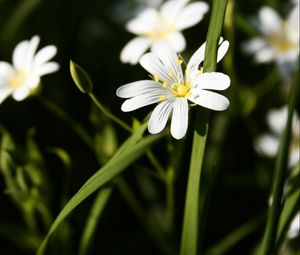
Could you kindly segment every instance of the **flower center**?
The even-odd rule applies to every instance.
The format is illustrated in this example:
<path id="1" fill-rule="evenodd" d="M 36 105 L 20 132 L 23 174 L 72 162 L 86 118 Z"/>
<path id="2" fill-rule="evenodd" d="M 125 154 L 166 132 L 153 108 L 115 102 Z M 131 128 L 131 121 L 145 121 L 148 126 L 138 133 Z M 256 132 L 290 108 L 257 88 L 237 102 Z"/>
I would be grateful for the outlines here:
<path id="1" fill-rule="evenodd" d="M 157 24 L 149 34 L 150 39 L 153 41 L 157 41 L 159 40 L 168 38 L 175 30 L 175 28 L 174 24 L 170 21 L 160 16 L 159 17 Z"/>
<path id="2" fill-rule="evenodd" d="M 191 94 L 190 89 L 190 84 L 191 83 L 187 82 L 184 84 L 178 84 L 180 85 L 174 84 L 173 94 L 177 97 L 185 97 L 190 95 Z"/>
<path id="3" fill-rule="evenodd" d="M 17 75 L 12 76 L 10 79 L 10 85 L 11 87 L 16 89 L 17 88 L 21 87 L 25 82 L 27 78 L 27 73 L 24 71 L 20 71 L 15 74 Z"/>

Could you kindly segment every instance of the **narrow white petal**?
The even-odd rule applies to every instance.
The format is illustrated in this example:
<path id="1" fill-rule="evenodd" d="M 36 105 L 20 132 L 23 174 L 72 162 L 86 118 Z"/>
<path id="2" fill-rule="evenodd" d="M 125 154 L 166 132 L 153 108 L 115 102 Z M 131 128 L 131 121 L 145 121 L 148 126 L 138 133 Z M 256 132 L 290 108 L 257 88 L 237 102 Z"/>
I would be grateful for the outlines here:
<path id="1" fill-rule="evenodd" d="M 298 235 L 299 237 L 300 231 L 300 213 L 298 212 L 292 221 L 287 232 L 287 234 L 288 238 L 292 239 L 297 237 Z"/>
<path id="2" fill-rule="evenodd" d="M 165 94 L 170 93 L 168 89 L 163 87 L 162 84 L 152 80 L 143 80 L 139 81 L 126 84 L 118 88 L 116 92 L 117 96 L 123 98 L 129 98 L 133 97 L 147 93 L 158 91 L 159 91 L 163 94 Z"/>
<path id="3" fill-rule="evenodd" d="M 275 54 L 274 50 L 270 47 L 266 47 L 262 49 L 257 51 L 255 55 L 255 61 L 258 63 L 266 63 L 270 62 L 275 59 Z"/>
<path id="4" fill-rule="evenodd" d="M 170 77 L 169 74 L 169 70 L 166 68 L 155 54 L 150 52 L 151 53 L 147 53 L 141 57 L 140 61 L 140 65 L 151 74 L 154 76 L 160 77 L 158 78 L 161 80 L 167 82 L 171 84 L 177 81 L 173 78 L 175 77 Z"/>
<path id="5" fill-rule="evenodd" d="M 16 101 L 20 101 L 25 99 L 29 94 L 30 91 L 29 88 L 28 88 L 24 86 L 20 87 L 22 88 L 17 89 L 13 92 L 12 96 Z"/>
<path id="6" fill-rule="evenodd" d="M 280 136 L 284 129 L 286 125 L 288 113 L 288 109 L 287 106 L 285 106 L 279 109 L 274 109 L 270 110 L 267 114 L 267 122 L 272 132 L 278 136 Z"/>
<path id="7" fill-rule="evenodd" d="M 121 52 L 120 57 L 121 61 L 124 63 L 136 64 L 138 63 L 141 56 L 146 52 L 149 47 L 151 43 L 149 39 L 144 37 L 137 37 L 128 42 L 125 46 Z"/>
<path id="8" fill-rule="evenodd" d="M 290 28 L 289 35 L 290 39 L 296 44 L 299 44 L 300 37 L 299 34 L 300 27 L 299 12 L 300 12 L 299 8 L 299 4 L 292 9 L 288 17 L 288 24 Z"/>
<path id="9" fill-rule="evenodd" d="M 189 61 L 187 65 L 187 70 L 194 72 L 194 71 L 199 69 L 199 65 L 204 61 L 204 56 L 205 52 L 206 42 L 199 47 L 199 48 L 192 56 Z"/>
<path id="10" fill-rule="evenodd" d="M 136 35 L 147 34 L 156 26 L 158 21 L 159 21 L 159 15 L 156 9 L 152 8 L 148 8 L 139 13 L 137 17 L 130 21 L 126 24 L 126 29 L 130 32 L 136 34 Z"/>
<path id="11" fill-rule="evenodd" d="M 171 124 L 171 135 L 176 139 L 180 139 L 184 137 L 187 131 L 188 123 L 188 103 L 186 99 L 184 98 L 176 98 L 173 105 L 173 110 Z"/>
<path id="12" fill-rule="evenodd" d="M 279 137 L 274 136 L 269 134 L 265 134 L 261 136 L 255 141 L 254 146 L 258 153 L 260 153 L 260 154 L 268 157 L 272 157 L 276 156 L 279 146 Z"/>
<path id="13" fill-rule="evenodd" d="M 51 45 L 49 46 L 47 46 L 38 51 L 35 57 L 34 58 L 34 66 L 36 67 L 46 63 L 47 62 L 56 55 L 57 51 L 57 48 L 55 46 Z"/>
<path id="14" fill-rule="evenodd" d="M 228 99 L 224 96 L 214 92 L 205 90 L 201 90 L 196 92 L 198 93 L 196 94 L 191 94 L 193 95 L 189 97 L 189 100 L 197 104 L 206 108 L 211 109 L 217 111 L 222 111 L 227 109 L 229 105 L 230 104 Z"/>
<path id="15" fill-rule="evenodd" d="M 188 0 L 169 0 L 161 6 L 160 12 L 163 17 L 167 19 L 171 19 L 174 20 L 182 10 L 185 5 L 187 4 Z"/>
<path id="16" fill-rule="evenodd" d="M 280 30 L 281 24 L 281 19 L 280 17 L 275 10 L 270 7 L 264 6 L 259 11 L 259 19 L 260 25 L 259 23 L 259 28 L 262 32 L 263 33 L 268 35 L 269 34 L 273 34 Z"/>
<path id="17" fill-rule="evenodd" d="M 20 68 L 27 70 L 27 71 L 31 71 L 31 69 L 33 66 L 34 56 L 37 50 L 38 45 L 40 40 L 39 36 L 34 36 L 29 42 L 28 47 L 27 47 L 23 63 L 23 66 Z"/>
<path id="18" fill-rule="evenodd" d="M 192 89 L 204 89 L 219 90 L 223 90 L 227 89 L 230 85 L 230 80 L 229 76 L 219 72 L 208 72 L 197 76 L 192 86 Z"/>
<path id="19" fill-rule="evenodd" d="M 156 92 L 151 92 L 142 94 L 132 98 L 128 99 L 122 104 L 121 109 L 122 111 L 127 112 L 135 110 L 142 107 L 156 103 L 160 101 L 160 96 L 162 95 L 159 90 Z"/>
<path id="20" fill-rule="evenodd" d="M 173 49 L 177 52 L 181 52 L 185 49 L 186 45 L 186 42 L 184 36 L 179 32 L 175 32 L 168 38 L 168 42 Z"/>
<path id="21" fill-rule="evenodd" d="M 254 38 L 242 44 L 242 49 L 245 53 L 250 54 L 254 53 L 263 48 L 267 45 L 267 43 L 264 39 L 260 38 Z"/>
<path id="22" fill-rule="evenodd" d="M 10 78 L 11 76 L 15 74 L 15 70 L 14 69 L 11 65 L 11 64 L 8 63 L 3 61 L 0 61 L 0 79 L 2 80 L 6 80 Z"/>
<path id="23" fill-rule="evenodd" d="M 183 8 L 178 17 L 179 18 L 175 20 L 175 25 L 178 30 L 182 30 L 187 28 L 193 26 L 202 20 L 204 14 L 208 12 L 209 8 L 208 4 L 204 2 L 195 2 L 190 4 Z"/>
<path id="24" fill-rule="evenodd" d="M 10 87 L 5 86 L 5 87 L 0 85 L 0 105 L 13 91 L 14 90 Z"/>
<path id="25" fill-rule="evenodd" d="M 166 100 L 157 105 L 151 114 L 148 124 L 148 130 L 151 134 L 155 134 L 161 132 L 165 127 L 172 109 L 173 105 L 173 101 Z"/>
<path id="26" fill-rule="evenodd" d="M 28 88 L 32 89 L 36 88 L 39 84 L 40 82 L 40 78 L 37 76 L 31 75 L 33 76 L 28 77 L 26 81 L 23 86 Z"/>
<path id="27" fill-rule="evenodd" d="M 155 43 L 152 47 L 152 52 L 157 55 L 157 56 L 161 61 L 169 73 L 169 72 L 173 72 L 174 77 L 177 81 L 180 80 L 178 79 L 183 80 L 183 75 L 181 65 L 177 63 L 178 59 L 179 59 L 177 54 L 168 44 L 164 43 Z"/>
<path id="28" fill-rule="evenodd" d="M 221 40 L 223 41 L 219 44 L 217 55 L 217 62 L 218 62 L 223 59 L 223 58 L 227 52 L 229 47 L 229 41 L 225 40 L 226 41 Z"/>
<path id="29" fill-rule="evenodd" d="M 37 67 L 35 71 L 36 75 L 42 76 L 46 74 L 49 74 L 55 72 L 59 69 L 59 64 L 55 62 L 49 62 L 47 63 Z"/>
<path id="30" fill-rule="evenodd" d="M 26 56 L 27 50 L 29 45 L 29 41 L 27 40 L 23 41 L 20 41 L 22 42 L 18 43 L 13 52 L 12 63 L 13 61 L 13 66 L 18 70 L 22 68 L 24 64 L 24 60 Z"/>

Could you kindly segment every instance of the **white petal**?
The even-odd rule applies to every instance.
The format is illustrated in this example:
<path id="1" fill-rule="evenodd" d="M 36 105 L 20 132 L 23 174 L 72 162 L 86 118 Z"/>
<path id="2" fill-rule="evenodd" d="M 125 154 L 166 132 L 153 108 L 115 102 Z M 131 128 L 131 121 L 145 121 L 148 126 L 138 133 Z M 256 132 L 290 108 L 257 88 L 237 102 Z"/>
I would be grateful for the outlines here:
<path id="1" fill-rule="evenodd" d="M 39 84 L 40 82 L 40 78 L 37 76 L 33 76 L 33 75 L 28 78 L 27 79 L 23 86 L 28 88 L 32 89 L 36 88 Z"/>
<path id="2" fill-rule="evenodd" d="M 47 46 L 38 51 L 35 57 L 34 58 L 34 66 L 36 67 L 46 63 L 47 62 L 56 55 L 57 51 L 57 48 L 55 46 L 51 45 L 49 46 Z"/>
<path id="3" fill-rule="evenodd" d="M 22 87 L 18 89 L 13 92 L 12 96 L 16 101 L 20 101 L 24 99 L 28 96 L 30 91 L 29 88 L 28 88 L 24 86 L 22 86 Z"/>
<path id="4" fill-rule="evenodd" d="M 206 108 L 211 109 L 217 111 L 222 111 L 227 109 L 229 105 L 230 104 L 228 99 L 222 95 L 221 95 L 217 93 L 205 90 L 201 90 L 196 92 L 198 93 L 195 95 L 190 96 L 189 99 L 190 100 L 195 103 Z"/>
<path id="5" fill-rule="evenodd" d="M 3 61 L 0 61 L 0 79 L 4 81 L 4 79 L 7 83 L 7 79 L 8 79 L 15 74 L 15 70 L 14 69 L 11 65 L 11 64 L 8 63 Z"/>
<path id="6" fill-rule="evenodd" d="M 209 72 L 199 75 L 196 79 L 196 85 L 192 84 L 192 89 L 204 89 L 219 90 L 223 90 L 227 89 L 230 85 L 230 80 L 229 76 L 222 73 L 216 72 Z"/>
<path id="7" fill-rule="evenodd" d="M 226 53 L 227 53 L 229 46 L 229 41 L 225 40 L 225 41 L 222 40 L 221 44 L 219 41 L 219 45 L 217 53 L 217 63 L 221 60 L 222 60 Z M 221 41 L 221 38 L 220 39 Z"/>
<path id="8" fill-rule="evenodd" d="M 173 111 L 171 123 L 171 135 L 176 139 L 180 139 L 184 137 L 186 133 L 188 125 L 188 103 L 186 99 L 184 98 L 176 98 L 173 105 Z"/>
<path id="9" fill-rule="evenodd" d="M 17 70 L 22 69 L 26 55 L 29 44 L 29 41 L 27 40 L 23 41 L 20 41 L 22 42 L 18 43 L 13 52 L 12 63 L 13 61 L 13 65 Z"/>
<path id="10" fill-rule="evenodd" d="M 179 59 L 177 54 L 168 44 L 164 43 L 155 43 L 152 47 L 152 52 L 157 55 L 157 56 L 161 61 L 169 73 L 170 71 L 173 72 L 175 80 L 178 81 L 180 78 L 181 82 L 183 79 L 183 75 L 181 65 L 177 63 L 178 59 Z"/>
<path id="11" fill-rule="evenodd" d="M 122 104 L 121 109 L 122 111 L 127 112 L 135 110 L 142 107 L 156 103 L 160 101 L 160 96 L 162 95 L 160 91 L 154 91 L 156 92 L 151 92 L 142 94 L 127 100 Z"/>
<path id="12" fill-rule="evenodd" d="M 254 38 L 242 44 L 242 50 L 246 53 L 251 54 L 256 52 L 261 49 L 267 45 L 267 43 L 264 39 L 260 38 Z"/>
<path id="13" fill-rule="evenodd" d="M 40 40 L 39 36 L 34 36 L 29 42 L 29 44 L 26 50 L 26 53 L 24 58 L 23 65 L 21 68 L 26 70 L 30 72 L 33 67 L 34 56 L 36 52 Z"/>
<path id="14" fill-rule="evenodd" d="M 300 213 L 297 213 L 293 220 L 292 221 L 288 230 L 287 233 L 288 238 L 292 239 L 298 237 L 300 233 L 299 234 L 300 228 Z"/>
<path id="15" fill-rule="evenodd" d="M 139 60 L 143 53 L 145 53 L 149 47 L 151 43 L 149 39 L 144 37 L 137 37 L 128 42 L 125 46 L 121 52 L 120 57 L 121 61 L 124 63 L 136 64 L 140 61 Z"/>
<path id="16" fill-rule="evenodd" d="M 194 71 L 199 69 L 199 65 L 204 61 L 204 57 L 205 51 L 206 43 L 203 43 L 199 48 L 192 56 L 189 61 L 187 65 L 187 70 L 194 72 Z"/>
<path id="17" fill-rule="evenodd" d="M 299 38 L 300 40 L 299 32 L 300 28 L 299 14 L 300 10 L 299 9 L 299 4 L 293 8 L 288 17 L 288 24 L 290 28 L 289 35 L 288 35 L 291 40 L 296 44 L 299 44 Z"/>
<path id="18" fill-rule="evenodd" d="M 263 33 L 268 35 L 269 34 L 273 34 L 280 30 L 281 26 L 281 19 L 280 17 L 275 10 L 270 7 L 264 6 L 259 11 L 259 22 L 260 20 L 259 28 L 262 32 Z"/>
<path id="19" fill-rule="evenodd" d="M 147 53 L 141 57 L 140 61 L 140 65 L 151 74 L 154 76 L 160 77 L 158 78 L 161 80 L 167 82 L 171 84 L 177 81 L 172 77 L 169 76 L 169 70 L 166 69 L 166 68 L 161 62 L 157 56 L 153 53 Z"/>
<path id="20" fill-rule="evenodd" d="M 59 69 L 59 64 L 55 62 L 48 62 L 48 63 L 41 65 L 43 66 L 38 66 L 35 71 L 36 75 L 43 76 L 43 75 L 55 72 Z"/>
<path id="21" fill-rule="evenodd" d="M 288 113 L 288 109 L 287 106 L 285 106 L 279 109 L 273 109 L 268 112 L 267 117 L 267 122 L 269 126 L 273 133 L 279 136 L 281 135 L 286 125 Z"/>
<path id="22" fill-rule="evenodd" d="M 274 50 L 273 49 L 269 47 L 266 47 L 262 49 L 257 51 L 255 55 L 255 61 L 258 63 L 267 63 L 273 60 L 274 60 L 275 54 Z"/>
<path id="23" fill-rule="evenodd" d="M 290 168 L 294 167 L 298 162 L 299 164 L 300 156 L 300 149 L 299 147 L 297 148 L 291 149 L 290 153 L 289 154 L 289 159 L 288 163 Z M 299 140 L 299 137 L 298 138 Z"/>
<path id="24" fill-rule="evenodd" d="M 193 26 L 202 20 L 204 14 L 208 12 L 209 8 L 208 4 L 204 2 L 195 2 L 186 6 L 180 13 L 178 17 L 175 21 L 175 25 L 178 30 L 182 30 L 189 27 Z"/>
<path id="25" fill-rule="evenodd" d="M 127 30 L 135 34 L 139 35 L 143 34 L 147 34 L 156 26 L 158 21 L 159 21 L 159 15 L 156 9 L 150 8 L 146 8 L 148 9 L 143 10 L 137 17 L 132 20 L 128 22 L 126 26 Z"/>
<path id="26" fill-rule="evenodd" d="M 185 49 L 186 45 L 186 42 L 184 36 L 179 32 L 175 32 L 168 38 L 168 42 L 173 49 L 177 52 L 181 52 Z"/>
<path id="27" fill-rule="evenodd" d="M 189 1 L 187 0 L 170 0 L 166 2 L 161 6 L 160 12 L 163 17 L 167 19 L 172 19 L 172 20 L 176 19 L 177 15 L 181 12 L 183 8 L 186 4 Z"/>
<path id="28" fill-rule="evenodd" d="M 157 105 L 151 114 L 148 124 L 148 130 L 151 134 L 155 134 L 161 132 L 165 127 L 172 109 L 173 105 L 173 101 L 166 100 Z"/>
<path id="29" fill-rule="evenodd" d="M 261 136 L 255 141 L 254 146 L 258 153 L 271 158 L 276 156 L 279 146 L 279 138 L 275 136 L 268 134 L 266 134 Z"/>
<path id="30" fill-rule="evenodd" d="M 129 98 L 137 96 L 142 94 L 159 91 L 163 94 L 166 94 L 170 92 L 168 89 L 163 87 L 162 84 L 152 80 L 143 80 L 141 81 L 133 82 L 122 86 L 117 89 L 116 93 L 118 97 L 125 98 Z"/>
<path id="31" fill-rule="evenodd" d="M 10 87 L 4 86 L 6 87 L 0 85 L 0 105 L 13 91 L 14 90 Z"/>

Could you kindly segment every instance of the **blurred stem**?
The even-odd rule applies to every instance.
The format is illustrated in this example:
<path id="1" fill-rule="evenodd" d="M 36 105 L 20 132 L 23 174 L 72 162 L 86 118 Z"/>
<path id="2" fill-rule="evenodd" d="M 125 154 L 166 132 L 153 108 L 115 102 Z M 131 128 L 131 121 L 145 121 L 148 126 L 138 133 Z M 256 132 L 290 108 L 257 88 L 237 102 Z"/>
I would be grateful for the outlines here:
<path id="1" fill-rule="evenodd" d="M 166 214 L 171 226 L 173 226 L 174 220 L 175 199 L 175 190 L 174 186 L 175 180 L 175 169 L 171 166 L 167 169 L 165 181 L 166 183 Z"/>
<path id="2" fill-rule="evenodd" d="M 110 119 L 122 127 L 126 130 L 130 132 L 132 132 L 132 128 L 120 119 L 113 114 L 103 105 L 100 102 L 95 95 L 94 96 L 93 92 L 92 92 L 88 94 L 97 107 Z"/>
<path id="3" fill-rule="evenodd" d="M 196 115 L 192 151 L 187 187 L 185 206 L 180 251 L 180 255 L 197 255 L 198 231 L 199 204 L 200 198 L 200 180 L 206 142 L 209 127 L 207 114 L 202 111 L 197 111 Z M 227 3 L 227 0 L 214 0 L 213 2 L 211 18 L 210 20 L 207 38 L 207 43 L 205 51 L 204 68 L 204 72 L 212 72 L 216 70 L 216 65 L 218 42 L 220 37 L 225 15 Z"/>
<path id="4" fill-rule="evenodd" d="M 258 255 L 273 254 L 275 251 L 275 242 L 277 234 L 278 225 L 279 219 L 281 212 L 281 203 L 283 195 L 283 189 L 286 175 L 287 163 L 289 149 L 289 145 L 291 134 L 291 128 L 293 116 L 299 94 L 299 73 L 296 73 L 293 82 L 289 95 L 288 104 L 288 116 L 285 129 L 281 137 L 280 145 L 278 155 L 276 159 L 274 173 L 272 189 L 272 203 L 269 208 L 267 224 L 262 242 L 259 251 Z"/>
<path id="5" fill-rule="evenodd" d="M 36 204 L 35 205 L 37 210 L 40 214 L 43 221 L 44 227 L 46 231 L 49 229 L 53 221 L 53 219 L 50 213 L 49 212 L 48 208 L 43 204 L 42 203 L 38 203 Z"/>

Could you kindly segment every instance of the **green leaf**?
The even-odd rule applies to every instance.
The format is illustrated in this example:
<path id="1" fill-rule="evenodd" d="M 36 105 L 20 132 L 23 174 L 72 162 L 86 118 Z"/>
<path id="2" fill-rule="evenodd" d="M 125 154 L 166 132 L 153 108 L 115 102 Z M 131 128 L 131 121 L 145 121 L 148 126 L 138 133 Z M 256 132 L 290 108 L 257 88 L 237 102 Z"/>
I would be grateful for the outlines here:
<path id="1" fill-rule="evenodd" d="M 105 165 L 100 169 L 90 178 L 86 182 L 74 196 L 73 196 L 62 210 L 52 225 L 46 237 L 38 250 L 38 254 L 43 254 L 50 236 L 51 236 L 61 223 L 74 209 L 88 197 L 97 190 L 106 184 L 119 174 L 128 166 L 136 160 L 144 153 L 147 148 L 161 137 L 161 135 L 154 135 L 148 136 L 144 138 L 136 144 L 132 146 L 132 144 L 139 136 L 140 132 L 135 132 L 124 144 L 125 145 L 120 148 L 121 152 L 117 152 L 115 156 Z M 137 131 L 141 131 L 141 128 L 137 130 Z M 124 146 L 127 145 L 125 150 Z"/>
<path id="2" fill-rule="evenodd" d="M 91 79 L 87 72 L 77 64 L 71 60 L 70 61 L 70 72 L 73 80 L 77 86 L 80 91 L 87 94 L 91 93 L 93 88 L 93 84 Z"/>

